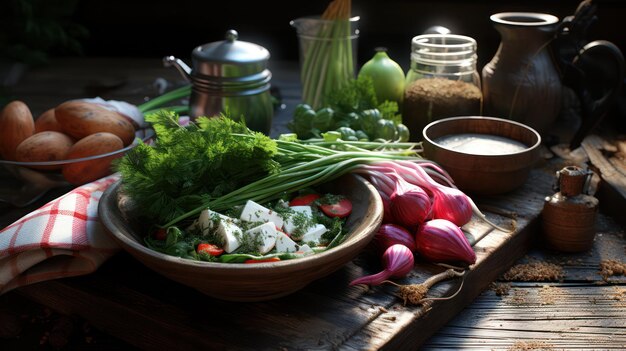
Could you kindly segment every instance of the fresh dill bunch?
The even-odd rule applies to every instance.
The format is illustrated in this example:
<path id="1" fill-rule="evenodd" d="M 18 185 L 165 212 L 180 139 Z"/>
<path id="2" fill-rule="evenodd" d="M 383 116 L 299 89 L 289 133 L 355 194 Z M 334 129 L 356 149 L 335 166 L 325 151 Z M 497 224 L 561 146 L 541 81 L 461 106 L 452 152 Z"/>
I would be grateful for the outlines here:
<path id="1" fill-rule="evenodd" d="M 178 115 L 171 111 L 163 110 L 145 117 L 151 123 L 156 133 L 156 140 L 153 146 L 141 144 L 129 151 L 117 164 L 117 169 L 121 174 L 123 191 L 133 200 L 144 215 L 158 223 L 165 223 L 215 198 L 219 197 L 247 184 L 279 171 L 281 165 L 273 159 L 277 152 L 276 142 L 264 134 L 249 130 L 243 123 L 234 121 L 224 116 L 210 118 L 202 117 L 187 126 L 181 126 L 178 122 Z"/>

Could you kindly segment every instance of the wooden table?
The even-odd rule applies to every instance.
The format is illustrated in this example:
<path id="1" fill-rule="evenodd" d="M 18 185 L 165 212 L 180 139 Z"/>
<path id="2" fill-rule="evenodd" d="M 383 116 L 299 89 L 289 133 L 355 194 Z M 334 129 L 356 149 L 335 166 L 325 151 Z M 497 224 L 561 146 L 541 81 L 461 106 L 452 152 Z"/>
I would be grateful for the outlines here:
<path id="1" fill-rule="evenodd" d="M 61 315 L 78 316 L 112 337 L 106 344 L 80 344 L 81 349 L 122 349 L 132 346 L 144 349 L 191 349 L 294 350 L 329 349 L 355 350 L 378 349 L 501 349 L 518 350 L 543 349 L 626 349 L 626 276 L 613 276 L 606 283 L 598 273 L 600 260 L 611 259 L 626 261 L 624 227 L 602 213 L 598 219 L 596 241 L 591 252 L 579 254 L 561 254 L 545 250 L 541 244 L 540 214 L 545 196 L 553 193 L 554 173 L 566 163 L 555 157 L 538 165 L 523 188 L 506 195 L 475 199 L 491 220 L 507 226 L 515 213 L 517 228 L 513 234 L 492 230 L 477 219 L 464 228 L 471 234 L 489 233 L 474 246 L 479 260 L 467 273 L 461 292 L 452 299 L 418 306 L 403 305 L 392 285 L 370 288 L 347 286 L 351 279 L 378 269 L 367 255 L 361 255 L 338 271 L 294 294 L 274 301 L 255 303 L 232 303 L 209 298 L 191 289 L 166 279 L 144 267 L 124 252 L 120 252 L 91 275 L 34 284 L 8 293 L 1 302 L 17 297 L 48 306 Z M 156 94 L 153 84 L 157 78 L 175 85 L 183 84 L 176 71 L 162 68 L 160 59 L 90 59 L 58 59 L 49 66 L 30 70 L 11 90 L 15 97 L 28 103 L 35 115 L 67 99 L 96 96 L 138 103 Z M 522 263 L 530 258 L 557 263 L 564 267 L 565 277 L 559 282 L 511 282 L 507 295 L 497 296 L 489 285 L 515 263 Z M 283 131 L 300 96 L 296 63 L 272 63 L 273 85 L 279 89 L 284 107 L 277 112 L 271 136 Z M 69 189 L 53 189 L 34 205 L 19 209 L 1 205 L 0 228 Z M 420 262 L 404 283 L 418 283 L 442 268 Z M 438 284 L 431 291 L 431 296 L 449 296 L 459 288 L 459 279 Z M 0 348 L 33 345 L 32 340 L 0 339 Z M 0 184 L 15 186 L 17 181 L 0 172 Z"/>

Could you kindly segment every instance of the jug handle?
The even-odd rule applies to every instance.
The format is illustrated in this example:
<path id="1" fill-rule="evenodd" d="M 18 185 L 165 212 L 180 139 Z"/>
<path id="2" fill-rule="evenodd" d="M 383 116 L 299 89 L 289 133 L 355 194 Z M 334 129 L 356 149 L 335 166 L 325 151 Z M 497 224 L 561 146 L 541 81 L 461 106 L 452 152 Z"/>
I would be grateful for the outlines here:
<path id="1" fill-rule="evenodd" d="M 582 121 L 580 126 L 570 142 L 570 149 L 572 150 L 578 147 L 586 135 L 599 124 L 607 112 L 614 104 L 623 83 L 625 67 L 624 58 L 619 48 L 611 42 L 603 40 L 596 40 L 585 45 L 574 59 L 572 65 L 581 75 L 574 89 L 581 103 L 582 115 Z"/>
<path id="2" fill-rule="evenodd" d="M 169 67 L 174 66 L 181 74 L 187 81 L 191 82 L 191 68 L 181 60 L 173 56 L 165 56 L 163 59 L 163 63 L 164 67 Z"/>

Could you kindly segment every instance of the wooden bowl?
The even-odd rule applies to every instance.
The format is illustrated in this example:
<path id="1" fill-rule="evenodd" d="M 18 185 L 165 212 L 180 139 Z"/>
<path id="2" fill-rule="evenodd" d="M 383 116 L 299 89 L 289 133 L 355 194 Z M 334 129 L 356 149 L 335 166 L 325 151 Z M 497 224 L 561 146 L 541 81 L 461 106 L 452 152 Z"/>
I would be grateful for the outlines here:
<path id="1" fill-rule="evenodd" d="M 142 226 L 129 209 L 129 199 L 120 192 L 120 182 L 115 183 L 103 193 L 99 206 L 99 215 L 103 224 L 121 246 L 144 265 L 170 279 L 192 287 L 212 297 L 233 301 L 260 301 L 273 299 L 290 294 L 304 287 L 313 281 L 328 275 L 337 270 L 350 261 L 361 252 L 374 236 L 382 220 L 383 209 L 381 200 L 375 188 L 361 176 L 348 174 L 330 183 L 322 185 L 320 191 L 344 195 L 352 201 L 353 211 L 347 220 L 346 227 L 349 231 L 344 242 L 337 246 L 324 252 L 301 258 L 276 262 L 252 264 L 202 262 L 167 255 L 151 250 L 143 244 L 146 226 Z"/>
<path id="2" fill-rule="evenodd" d="M 465 192 L 478 195 L 491 195 L 509 192 L 521 186 L 526 180 L 533 165 L 539 158 L 539 147 L 541 143 L 541 138 L 537 131 L 521 123 L 509 120 L 492 117 L 472 116 L 447 118 L 432 122 L 423 129 L 423 142 L 424 156 L 437 163 L 448 172 L 459 189 Z"/>

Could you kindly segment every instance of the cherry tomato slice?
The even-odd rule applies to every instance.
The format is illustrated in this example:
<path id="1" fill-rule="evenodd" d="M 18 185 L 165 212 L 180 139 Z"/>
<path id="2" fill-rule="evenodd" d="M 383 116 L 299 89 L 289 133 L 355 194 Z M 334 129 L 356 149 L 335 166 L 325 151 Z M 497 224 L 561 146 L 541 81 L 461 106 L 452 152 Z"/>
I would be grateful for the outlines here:
<path id="1" fill-rule="evenodd" d="M 352 204 L 349 199 L 344 198 L 339 201 L 335 203 L 318 205 L 322 211 L 326 215 L 330 217 L 337 217 L 342 218 L 346 217 L 350 215 L 352 211 Z"/>
<path id="2" fill-rule="evenodd" d="M 244 262 L 244 263 L 249 264 L 257 263 L 270 262 L 275 262 L 280 261 L 280 258 L 278 257 L 269 257 L 271 258 L 259 259 L 249 259 L 245 261 Z"/>
<path id="3" fill-rule="evenodd" d="M 155 239 L 160 240 L 166 240 L 167 236 L 167 230 L 164 228 L 159 228 L 154 234 Z"/>
<path id="4" fill-rule="evenodd" d="M 321 194 L 312 193 L 311 194 L 301 195 L 294 198 L 289 202 L 289 206 L 304 206 L 309 205 L 313 202 L 321 197 Z"/>
<path id="5" fill-rule="evenodd" d="M 217 245 L 205 243 L 200 243 L 197 248 L 197 252 L 200 253 L 200 252 L 204 252 L 211 256 L 217 256 L 221 255 L 224 251 L 223 249 L 218 247 Z"/>

